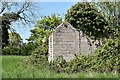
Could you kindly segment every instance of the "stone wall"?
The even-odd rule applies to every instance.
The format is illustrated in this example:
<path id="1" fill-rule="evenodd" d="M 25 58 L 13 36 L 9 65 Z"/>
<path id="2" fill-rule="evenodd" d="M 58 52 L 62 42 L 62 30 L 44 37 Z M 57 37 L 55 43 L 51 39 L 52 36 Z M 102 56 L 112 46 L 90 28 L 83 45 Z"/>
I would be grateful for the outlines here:
<path id="1" fill-rule="evenodd" d="M 61 23 L 63 24 L 59 25 L 55 31 L 56 32 L 53 32 L 49 38 L 49 54 L 48 59 L 49 61 L 53 61 L 56 60 L 57 57 L 61 55 L 62 55 L 65 60 L 68 61 L 69 61 L 74 58 L 74 55 L 77 54 L 81 53 L 84 54 L 88 54 L 92 52 L 96 49 L 96 47 L 94 43 L 91 42 L 93 41 L 89 39 L 91 44 L 91 47 L 88 43 L 88 41 L 87 37 L 83 36 L 82 32 L 79 32 L 68 23 Z"/>
<path id="2" fill-rule="evenodd" d="M 63 56 L 66 61 L 69 61 L 74 58 L 74 54 L 80 53 L 79 52 L 79 32 L 69 24 L 68 23 L 64 24 L 66 23 L 62 23 L 61 25 L 57 27 L 56 31 L 50 36 L 49 40 L 50 44 L 49 42 L 49 47 L 51 51 L 49 51 L 50 55 L 49 53 L 49 58 L 52 58 L 50 59 L 49 60 L 49 61 L 56 60 L 57 57 L 61 55 Z M 53 38 L 53 42 L 52 44 L 52 40 Z M 52 52 L 52 48 L 53 46 L 53 50 Z M 67 26 L 64 25 L 68 24 L 67 25 Z"/>
<path id="3" fill-rule="evenodd" d="M 97 43 L 95 42 L 94 42 L 89 38 L 81 33 L 80 36 L 80 53 L 85 54 L 90 54 L 90 53 L 95 51 L 95 49 L 97 49 L 95 44 Z"/>

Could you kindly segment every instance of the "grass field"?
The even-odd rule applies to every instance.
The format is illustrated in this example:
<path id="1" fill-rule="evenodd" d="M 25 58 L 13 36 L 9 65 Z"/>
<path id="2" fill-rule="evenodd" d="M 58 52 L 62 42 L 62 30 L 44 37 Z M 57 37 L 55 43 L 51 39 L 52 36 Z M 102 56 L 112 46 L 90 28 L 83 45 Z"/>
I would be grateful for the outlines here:
<path id="1" fill-rule="evenodd" d="M 82 73 L 82 72 L 74 74 L 61 73 L 59 74 L 44 68 L 41 69 L 36 67 L 25 67 L 21 65 L 20 65 L 22 61 L 25 57 L 21 56 L 2 56 L 2 69 L 3 67 L 2 72 L 2 77 L 5 78 L 120 78 L 120 73 L 112 74 L 114 73 L 94 73 L 96 72 Z"/>

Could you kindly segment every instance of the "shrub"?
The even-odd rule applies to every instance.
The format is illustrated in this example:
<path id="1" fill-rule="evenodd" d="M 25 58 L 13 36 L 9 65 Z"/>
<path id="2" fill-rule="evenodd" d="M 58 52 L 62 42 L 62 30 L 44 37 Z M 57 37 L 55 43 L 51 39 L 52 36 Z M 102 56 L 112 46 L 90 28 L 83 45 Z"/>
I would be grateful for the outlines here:
<path id="1" fill-rule="evenodd" d="M 22 45 L 18 47 L 19 46 L 12 46 L 11 44 L 4 48 L 2 50 L 3 55 L 19 55 L 26 56 L 31 55 L 33 50 L 35 49 L 35 45 L 33 44 L 32 44 L 28 43 L 30 44 L 26 43 L 28 44 L 24 43 Z"/>
<path id="2" fill-rule="evenodd" d="M 48 64 L 47 56 L 48 54 L 48 49 L 47 45 L 43 44 L 44 45 L 39 46 L 34 50 L 33 50 L 31 55 L 26 59 L 25 63 L 33 65 L 37 66 L 35 65 L 43 66 L 47 66 Z"/>
<path id="3" fill-rule="evenodd" d="M 88 54 L 90 55 L 76 55 L 76 57 L 71 61 L 67 63 L 67 61 L 66 63 L 62 57 L 62 59 L 58 58 L 58 60 L 57 60 L 50 65 L 51 66 L 53 67 L 51 68 L 52 67 L 49 68 L 54 70 L 57 72 L 62 72 L 73 73 L 82 71 L 86 72 L 85 71 L 103 72 L 110 72 L 115 71 L 120 72 L 120 54 L 118 49 L 119 49 L 118 45 L 119 45 L 118 43 L 118 39 L 108 39 L 105 44 L 103 44 L 101 48 L 97 49 L 94 53 L 94 55 Z"/>
<path id="4" fill-rule="evenodd" d="M 120 54 L 118 50 L 119 49 L 118 46 L 118 39 L 110 39 L 106 41 L 106 43 L 101 47 L 103 48 L 101 48 L 96 51 L 96 55 L 97 54 L 93 60 L 97 62 L 96 63 L 94 66 L 91 66 L 97 69 L 99 70 L 97 71 L 103 72 L 107 71 L 106 72 L 117 70 L 115 71 L 120 71 Z"/>
<path id="5" fill-rule="evenodd" d="M 61 73 L 67 71 L 65 70 L 68 65 L 66 61 L 65 60 L 62 55 L 60 56 L 55 60 L 57 61 L 50 62 L 50 66 L 49 64 L 50 69 L 55 71 L 56 72 Z"/>
<path id="6" fill-rule="evenodd" d="M 20 49 L 22 50 L 22 55 L 31 55 L 33 50 L 35 49 L 35 44 L 31 43 L 23 43 L 21 47 L 20 45 Z"/>
<path id="7" fill-rule="evenodd" d="M 3 49 L 2 50 L 2 55 L 22 55 L 22 50 L 20 48 L 12 46 L 8 46 Z"/>

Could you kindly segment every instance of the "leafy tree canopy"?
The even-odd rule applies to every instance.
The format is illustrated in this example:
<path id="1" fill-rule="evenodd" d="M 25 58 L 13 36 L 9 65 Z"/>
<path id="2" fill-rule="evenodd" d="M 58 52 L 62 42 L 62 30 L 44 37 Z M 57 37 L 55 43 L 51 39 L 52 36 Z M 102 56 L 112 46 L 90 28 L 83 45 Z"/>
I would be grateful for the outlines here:
<path id="1" fill-rule="evenodd" d="M 2 34 L 2 48 L 6 47 L 9 43 L 9 39 L 8 41 L 9 38 L 8 29 L 12 31 L 14 29 L 11 27 L 11 23 L 17 21 L 23 24 L 32 22 L 33 18 L 32 16 L 34 16 L 34 13 L 32 12 L 38 11 L 36 10 L 34 11 L 33 8 L 33 4 L 28 2 L 19 3 L 13 2 L 0 2 L 0 6 L 1 4 L 0 9 L 0 13 L 1 17 L 0 15 L 1 24 L 0 24 L 2 28 L 2 32 L 1 30 Z"/>
<path id="2" fill-rule="evenodd" d="M 43 16 L 41 20 L 38 20 L 36 26 L 35 24 L 34 29 L 30 30 L 31 34 L 32 35 L 28 38 L 30 39 L 27 39 L 29 42 L 34 43 L 37 45 L 42 45 L 45 41 L 45 44 L 48 44 L 48 37 L 53 30 L 54 29 L 59 25 L 60 25 L 62 21 L 62 17 L 61 19 L 59 15 L 52 14 L 51 16 Z"/>
<path id="3" fill-rule="evenodd" d="M 10 45 L 17 46 L 21 45 L 22 41 L 22 40 L 21 36 L 17 33 L 16 32 L 12 32 L 10 33 L 9 34 L 9 41 Z"/>
<path id="4" fill-rule="evenodd" d="M 31 51 L 32 53 L 30 54 L 32 54 L 30 58 L 29 58 L 27 63 L 29 62 L 33 64 L 33 63 L 35 64 L 39 64 L 41 65 L 45 63 L 49 64 L 45 61 L 49 58 L 47 58 L 48 56 L 48 38 L 51 33 L 57 26 L 61 24 L 62 20 L 62 18 L 61 18 L 57 15 L 54 14 L 50 16 L 43 16 L 42 19 L 37 21 L 37 23 L 34 27 L 34 29 L 30 30 L 31 34 L 31 36 L 26 40 L 28 40 L 28 44 L 32 44 L 32 47 L 36 47 Z"/>
<path id="5" fill-rule="evenodd" d="M 87 2 L 81 3 L 79 2 L 73 6 L 69 9 L 68 10 L 66 15 L 65 16 L 65 20 L 70 23 L 72 24 L 70 25 L 72 25 L 79 30 L 83 31 L 83 33 L 84 33 L 90 37 L 94 38 L 95 39 L 102 37 L 108 37 L 108 30 L 109 32 L 108 22 L 104 17 L 93 4 L 92 6 L 92 3 L 85 3 Z"/>
<path id="6" fill-rule="evenodd" d="M 120 10 L 119 7 L 120 9 L 120 2 L 98 2 L 100 3 L 95 3 L 95 5 L 104 16 L 107 20 L 109 24 L 108 24 L 110 28 L 111 32 L 111 35 L 109 35 L 113 38 L 115 38 L 117 36 L 118 38 L 118 30 L 120 26 L 119 27 L 120 23 L 120 12 L 119 14 Z"/>
<path id="7" fill-rule="evenodd" d="M 37 25 L 36 26 L 40 28 L 42 28 L 46 30 L 51 30 L 55 29 L 58 25 L 62 23 L 62 18 L 58 15 L 53 14 L 49 16 L 43 16 L 42 19 L 37 21 Z"/>

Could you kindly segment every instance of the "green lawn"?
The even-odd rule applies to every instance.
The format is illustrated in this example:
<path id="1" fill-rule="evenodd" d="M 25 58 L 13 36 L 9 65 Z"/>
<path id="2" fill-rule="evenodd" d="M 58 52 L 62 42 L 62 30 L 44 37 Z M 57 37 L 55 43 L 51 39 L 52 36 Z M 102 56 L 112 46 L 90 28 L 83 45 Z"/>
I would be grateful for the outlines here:
<path id="1" fill-rule="evenodd" d="M 2 69 L 3 67 L 2 72 L 3 70 L 2 75 L 2 77 L 5 78 L 120 78 L 120 73 L 112 74 L 114 73 L 96 73 L 92 72 L 86 73 L 82 73 L 82 72 L 74 74 L 61 73 L 59 74 L 44 68 L 41 69 L 36 67 L 24 67 L 21 65 L 20 65 L 22 61 L 25 57 L 21 56 L 2 56 Z"/>

